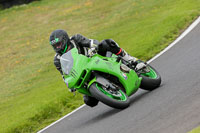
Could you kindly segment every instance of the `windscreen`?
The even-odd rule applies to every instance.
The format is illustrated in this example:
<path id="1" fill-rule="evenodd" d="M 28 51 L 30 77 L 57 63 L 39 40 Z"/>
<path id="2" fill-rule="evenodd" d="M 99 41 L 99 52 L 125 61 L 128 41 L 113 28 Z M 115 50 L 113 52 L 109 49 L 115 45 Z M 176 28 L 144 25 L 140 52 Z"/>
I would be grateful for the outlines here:
<path id="1" fill-rule="evenodd" d="M 68 52 L 62 55 L 60 59 L 61 66 L 63 73 L 68 75 L 70 72 L 73 66 L 73 58 L 71 52 L 72 51 L 68 51 Z"/>

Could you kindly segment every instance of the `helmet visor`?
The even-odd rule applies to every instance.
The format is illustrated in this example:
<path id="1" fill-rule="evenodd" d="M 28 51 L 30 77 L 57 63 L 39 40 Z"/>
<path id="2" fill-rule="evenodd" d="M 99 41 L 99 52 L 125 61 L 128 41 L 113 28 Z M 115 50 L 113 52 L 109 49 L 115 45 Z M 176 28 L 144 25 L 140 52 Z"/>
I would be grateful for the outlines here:
<path id="1" fill-rule="evenodd" d="M 53 45 L 54 49 L 61 49 L 62 45 L 62 42 L 58 42 L 54 44 Z"/>

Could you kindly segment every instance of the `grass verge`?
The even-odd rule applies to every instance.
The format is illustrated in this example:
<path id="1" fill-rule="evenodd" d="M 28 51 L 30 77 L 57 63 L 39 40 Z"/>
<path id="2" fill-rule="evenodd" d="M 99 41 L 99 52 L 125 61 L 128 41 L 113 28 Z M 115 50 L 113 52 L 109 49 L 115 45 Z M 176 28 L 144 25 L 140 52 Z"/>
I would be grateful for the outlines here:
<path id="1" fill-rule="evenodd" d="M 189 132 L 187 133 L 200 133 L 200 127 L 198 127 Z"/>
<path id="2" fill-rule="evenodd" d="M 65 114 L 70 112 L 83 103 L 81 95 L 74 96 L 68 92 L 59 73 L 53 65 L 53 59 L 54 53 L 49 44 L 48 39 L 51 32 L 56 29 L 64 29 L 68 31 L 70 35 L 77 33 L 83 34 L 87 37 L 100 40 L 108 38 L 111 38 L 117 41 L 119 45 L 133 55 L 144 60 L 148 60 L 163 49 L 179 35 L 200 13 L 200 0 L 144 0 L 135 0 L 131 1 L 117 0 L 104 1 L 98 0 L 61 0 L 57 1 L 53 0 L 43 0 L 39 2 L 34 2 L 28 5 L 23 5 L 0 11 L 0 47 L 0 60 L 1 64 L 0 69 L 0 132 L 34 132 L 44 127 Z"/>

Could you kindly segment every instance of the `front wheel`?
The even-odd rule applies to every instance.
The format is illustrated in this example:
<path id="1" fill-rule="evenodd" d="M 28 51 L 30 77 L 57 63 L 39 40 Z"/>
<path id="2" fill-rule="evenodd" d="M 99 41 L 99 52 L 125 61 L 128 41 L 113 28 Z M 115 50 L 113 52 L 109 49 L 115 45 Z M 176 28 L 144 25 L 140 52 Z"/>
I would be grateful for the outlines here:
<path id="1" fill-rule="evenodd" d="M 121 109 L 127 108 L 129 106 L 130 102 L 129 97 L 121 90 L 117 90 L 114 92 L 107 90 L 105 87 L 98 83 L 94 83 L 90 86 L 89 90 L 93 97 L 94 97 L 105 104 L 114 108 Z"/>
<path id="2" fill-rule="evenodd" d="M 147 66 L 150 71 L 146 73 L 143 73 L 139 76 L 143 78 L 142 79 L 141 83 L 140 88 L 146 90 L 151 91 L 155 89 L 160 86 L 161 82 L 161 77 L 160 75 L 152 66 L 148 65 Z"/>

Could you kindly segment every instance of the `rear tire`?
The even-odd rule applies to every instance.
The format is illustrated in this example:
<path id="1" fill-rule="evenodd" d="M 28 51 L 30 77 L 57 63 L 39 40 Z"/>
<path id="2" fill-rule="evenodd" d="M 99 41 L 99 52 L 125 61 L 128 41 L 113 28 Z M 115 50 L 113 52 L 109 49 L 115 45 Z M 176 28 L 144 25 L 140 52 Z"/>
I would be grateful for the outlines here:
<path id="1" fill-rule="evenodd" d="M 140 88 L 146 90 L 151 91 L 155 89 L 160 86 L 161 82 L 161 77 L 160 75 L 152 66 L 148 65 L 149 66 L 146 66 L 150 68 L 150 72 L 148 73 L 142 74 L 139 76 L 143 78 L 142 79 L 141 83 Z"/>
<path id="2" fill-rule="evenodd" d="M 94 83 L 90 86 L 89 90 L 93 97 L 94 97 L 105 104 L 114 108 L 121 109 L 127 108 L 129 106 L 130 102 L 129 97 L 121 90 L 118 91 L 119 96 L 113 95 L 107 91 L 103 86 L 98 83 Z"/>

